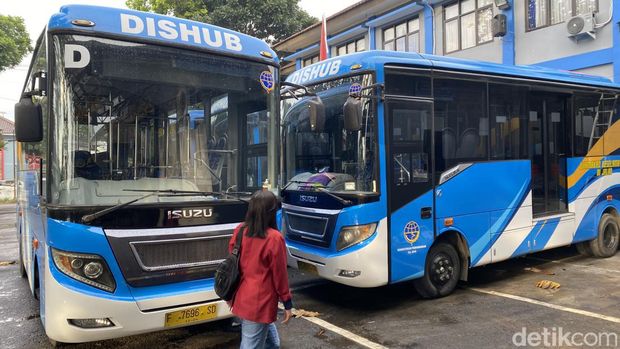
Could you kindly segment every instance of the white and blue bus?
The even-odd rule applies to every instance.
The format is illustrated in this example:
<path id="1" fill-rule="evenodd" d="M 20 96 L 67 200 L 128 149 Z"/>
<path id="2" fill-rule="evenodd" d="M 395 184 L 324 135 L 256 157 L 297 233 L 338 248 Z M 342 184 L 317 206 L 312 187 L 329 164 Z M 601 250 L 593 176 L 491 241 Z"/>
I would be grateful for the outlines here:
<path id="1" fill-rule="evenodd" d="M 300 86 L 283 90 L 282 147 L 283 205 L 282 228 L 286 235 L 290 265 L 339 283 L 360 287 L 373 287 L 411 280 L 422 297 L 433 298 L 449 294 L 460 280 L 466 280 L 470 268 L 560 246 L 575 244 L 582 253 L 602 257 L 610 257 L 618 251 L 620 210 L 620 125 L 617 105 L 620 86 L 603 78 L 541 68 L 509 66 L 411 53 L 372 51 L 329 59 L 291 74 L 287 81 Z"/>
<path id="2" fill-rule="evenodd" d="M 229 307 L 212 290 L 215 267 L 228 254 L 227 244 L 234 228 L 244 219 L 249 193 L 262 187 L 267 179 L 275 184 L 278 163 L 269 164 L 268 158 L 275 158 L 279 118 L 278 61 L 275 54 L 264 41 L 211 25 L 138 11 L 71 5 L 52 16 L 38 41 L 20 101 L 16 106 L 16 137 L 19 142 L 17 175 L 19 259 L 23 276 L 27 276 L 32 292 L 40 301 L 40 316 L 50 340 L 61 342 L 84 342 L 130 335 L 230 317 Z"/>

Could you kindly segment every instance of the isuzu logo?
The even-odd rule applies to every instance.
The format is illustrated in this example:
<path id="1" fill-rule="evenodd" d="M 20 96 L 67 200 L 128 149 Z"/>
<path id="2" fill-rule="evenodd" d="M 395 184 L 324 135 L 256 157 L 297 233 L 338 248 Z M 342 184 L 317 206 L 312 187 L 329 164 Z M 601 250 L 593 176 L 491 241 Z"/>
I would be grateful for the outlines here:
<path id="1" fill-rule="evenodd" d="M 316 203 L 318 199 L 318 197 L 316 196 L 304 195 L 300 195 L 299 198 L 300 201 L 303 202 Z"/>
<path id="2" fill-rule="evenodd" d="M 206 209 L 191 209 L 167 210 L 167 216 L 169 220 L 174 219 L 178 219 L 201 218 L 207 218 L 212 217 L 213 209 L 210 208 Z"/>

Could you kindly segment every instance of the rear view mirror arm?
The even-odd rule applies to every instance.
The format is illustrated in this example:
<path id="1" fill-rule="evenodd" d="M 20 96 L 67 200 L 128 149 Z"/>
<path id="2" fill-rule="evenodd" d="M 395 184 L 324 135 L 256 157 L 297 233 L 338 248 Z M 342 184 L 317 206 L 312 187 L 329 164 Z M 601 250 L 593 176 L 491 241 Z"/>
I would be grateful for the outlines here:
<path id="1" fill-rule="evenodd" d="M 281 95 L 289 94 L 290 95 L 281 97 L 282 99 L 286 99 L 293 98 L 297 99 L 300 97 L 312 96 L 316 96 L 316 94 L 309 91 L 307 87 L 306 86 L 293 83 L 284 81 L 286 82 L 281 82 L 281 86 L 286 86 L 289 88 L 285 88 L 281 90 Z M 303 90 L 303 93 L 299 94 L 294 93 L 298 90 Z"/>

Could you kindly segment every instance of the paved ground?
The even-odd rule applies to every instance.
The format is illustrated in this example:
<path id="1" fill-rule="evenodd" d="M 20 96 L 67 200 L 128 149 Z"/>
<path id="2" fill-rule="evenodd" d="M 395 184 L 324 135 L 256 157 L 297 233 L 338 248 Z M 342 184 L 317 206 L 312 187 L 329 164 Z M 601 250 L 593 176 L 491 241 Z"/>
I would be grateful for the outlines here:
<path id="1" fill-rule="evenodd" d="M 473 270 L 469 282 L 462 284 L 454 294 L 445 298 L 431 301 L 421 300 L 409 283 L 374 289 L 356 289 L 323 281 L 291 271 L 291 280 L 296 307 L 321 312 L 318 320 L 293 319 L 290 324 L 279 327 L 283 348 L 361 348 L 365 347 L 414 348 L 514 348 L 513 337 L 525 328 L 528 333 L 548 331 L 610 333 L 620 336 L 620 254 L 605 260 L 581 257 L 571 248 L 563 248 Z M 0 266 L 0 348 L 37 348 L 49 346 L 38 317 L 38 303 L 31 298 L 25 279 L 19 278 L 16 264 Z M 226 324 L 214 323 L 107 341 L 72 346 L 78 348 L 234 348 L 239 346 L 239 333 L 231 332 Z M 13 227 L 15 221 L 13 205 L 0 206 L 0 261 L 16 260 L 17 251 Z M 560 282 L 560 290 L 553 291 L 536 288 L 535 283 L 544 279 Z"/>

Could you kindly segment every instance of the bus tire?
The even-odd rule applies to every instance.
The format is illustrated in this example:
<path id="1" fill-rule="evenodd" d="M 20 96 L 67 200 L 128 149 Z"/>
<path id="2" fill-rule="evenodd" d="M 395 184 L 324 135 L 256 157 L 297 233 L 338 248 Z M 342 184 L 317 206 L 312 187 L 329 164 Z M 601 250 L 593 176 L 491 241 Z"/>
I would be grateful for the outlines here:
<path id="1" fill-rule="evenodd" d="M 424 298 L 429 299 L 443 297 L 451 294 L 456 287 L 460 278 L 461 267 L 459 255 L 454 247 L 450 243 L 440 242 L 433 246 L 430 250 L 427 256 L 425 266 L 425 273 L 423 277 L 414 281 L 414 286 L 417 292 Z"/>
<path id="2" fill-rule="evenodd" d="M 618 249 L 618 245 L 620 241 L 620 228 L 616 219 L 612 214 L 606 213 L 601 218 L 598 228 L 598 233 L 597 237 L 589 242 L 590 249 L 595 257 L 606 258 L 614 256 Z"/>
<path id="3" fill-rule="evenodd" d="M 590 241 L 586 241 L 582 242 L 575 244 L 575 246 L 578 252 L 582 255 L 588 257 L 592 257 L 593 255 L 593 253 L 590 247 Z"/>
<path id="4" fill-rule="evenodd" d="M 27 276 L 24 262 L 23 253 L 22 239 L 20 234 L 20 240 L 18 244 L 19 254 L 18 266 L 19 270 L 19 274 L 21 278 L 26 278 Z"/>

